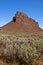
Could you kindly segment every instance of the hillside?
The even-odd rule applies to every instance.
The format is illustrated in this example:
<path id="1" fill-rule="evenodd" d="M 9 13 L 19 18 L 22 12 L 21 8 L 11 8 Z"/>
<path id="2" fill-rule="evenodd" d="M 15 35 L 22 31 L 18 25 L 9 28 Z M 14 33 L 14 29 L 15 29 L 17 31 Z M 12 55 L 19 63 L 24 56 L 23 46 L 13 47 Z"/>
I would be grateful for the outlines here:
<path id="1" fill-rule="evenodd" d="M 12 21 L 2 27 L 2 30 L 7 31 L 8 33 L 8 31 L 12 32 L 16 31 L 20 31 L 24 32 L 22 31 L 27 32 L 25 31 L 30 32 L 40 32 L 41 30 L 41 29 L 38 24 L 38 22 L 37 22 L 31 18 L 26 15 L 25 13 L 21 12 L 17 12 L 13 18 Z"/>

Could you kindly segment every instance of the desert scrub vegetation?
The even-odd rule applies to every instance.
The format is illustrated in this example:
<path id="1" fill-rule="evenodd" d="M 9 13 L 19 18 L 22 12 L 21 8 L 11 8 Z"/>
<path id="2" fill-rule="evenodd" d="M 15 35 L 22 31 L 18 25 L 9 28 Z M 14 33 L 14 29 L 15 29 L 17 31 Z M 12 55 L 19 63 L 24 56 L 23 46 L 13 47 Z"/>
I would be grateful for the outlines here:
<path id="1" fill-rule="evenodd" d="M 36 62 L 35 62 L 40 56 L 41 51 L 40 53 L 39 53 L 36 48 L 36 45 L 35 48 L 33 44 L 31 45 L 27 43 L 23 43 L 19 45 L 16 45 L 15 43 L 15 47 L 17 51 L 17 55 L 16 56 L 19 61 L 21 61 L 20 64 L 23 65 L 21 64 L 28 65 L 34 65 L 35 64 L 36 65 Z"/>
<path id="2" fill-rule="evenodd" d="M 8 36 L 7 38 L 6 37 L 2 39 L 0 39 L 0 45 L 2 46 L 0 47 L 0 53 L 4 60 L 5 59 L 7 63 L 12 63 L 15 59 L 17 62 L 19 62 L 19 65 L 37 65 L 36 61 L 43 55 L 43 39 L 36 36 L 36 37 L 33 38 L 33 37 L 28 37 L 28 38 L 23 37 L 23 38 L 18 38 L 14 36 L 12 37 L 12 36 Z M 5 38 L 6 38 L 6 39 Z M 14 39 L 13 39 L 14 38 Z"/>
<path id="3" fill-rule="evenodd" d="M 3 42 L 0 38 L 0 47 L 3 43 Z"/>
<path id="4" fill-rule="evenodd" d="M 39 54 L 40 53 L 42 56 L 43 52 L 43 40 L 41 39 L 34 41 L 34 48 L 35 46 Z"/>

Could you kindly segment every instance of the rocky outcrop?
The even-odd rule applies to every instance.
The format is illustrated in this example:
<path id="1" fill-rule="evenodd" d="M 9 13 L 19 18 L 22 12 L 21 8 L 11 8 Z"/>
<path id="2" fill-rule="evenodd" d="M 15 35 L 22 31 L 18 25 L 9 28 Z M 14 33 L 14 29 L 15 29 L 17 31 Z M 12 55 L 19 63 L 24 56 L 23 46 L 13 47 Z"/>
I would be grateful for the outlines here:
<path id="1" fill-rule="evenodd" d="M 24 32 L 28 31 L 33 32 L 37 32 L 41 31 L 41 29 L 38 24 L 38 22 L 37 22 L 31 18 L 26 15 L 25 13 L 21 12 L 17 12 L 13 18 L 13 20 L 9 23 L 2 27 L 3 30 L 8 31 L 13 31 L 11 32 L 18 31 L 26 31 Z"/>

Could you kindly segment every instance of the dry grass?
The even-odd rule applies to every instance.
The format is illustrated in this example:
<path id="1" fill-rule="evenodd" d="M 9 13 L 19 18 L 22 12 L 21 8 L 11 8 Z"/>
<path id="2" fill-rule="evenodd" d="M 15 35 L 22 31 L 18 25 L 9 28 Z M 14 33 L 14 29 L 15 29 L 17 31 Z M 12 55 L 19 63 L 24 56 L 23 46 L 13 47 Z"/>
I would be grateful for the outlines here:
<path id="1" fill-rule="evenodd" d="M 19 35 L 7 34 L 4 34 L 0 35 L 0 65 L 10 65 L 8 64 L 13 65 L 42 65 L 43 63 L 42 64 L 43 60 L 43 35 L 35 34 L 29 34 L 31 35 L 27 34 L 29 35 L 27 36 L 21 34 Z M 39 63 L 39 61 L 40 61 L 40 62 Z"/>

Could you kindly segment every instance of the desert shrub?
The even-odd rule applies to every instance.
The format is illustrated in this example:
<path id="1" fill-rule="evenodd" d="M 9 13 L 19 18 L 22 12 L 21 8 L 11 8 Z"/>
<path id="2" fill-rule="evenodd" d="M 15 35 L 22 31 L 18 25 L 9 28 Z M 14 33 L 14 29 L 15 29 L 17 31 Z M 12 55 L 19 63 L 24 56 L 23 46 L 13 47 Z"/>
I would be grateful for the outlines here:
<path id="1" fill-rule="evenodd" d="M 29 45 L 31 44 L 25 43 L 21 44 L 20 45 L 18 44 L 19 45 L 15 44 L 14 47 L 17 51 L 17 54 L 16 55 L 18 60 L 22 62 L 20 63 L 26 63 L 23 65 L 27 64 L 25 65 L 30 64 L 31 65 L 33 62 L 35 58 L 36 60 L 39 56 L 37 51 L 35 47 L 31 46 Z"/>
<path id="2" fill-rule="evenodd" d="M 0 38 L 0 47 L 3 43 L 3 42 Z"/>
<path id="3" fill-rule="evenodd" d="M 35 41 L 34 42 L 33 46 L 36 47 L 36 48 L 39 54 L 40 53 L 42 56 L 43 52 L 43 40 L 41 39 Z"/>
<path id="4" fill-rule="evenodd" d="M 9 42 L 3 42 L 2 49 L 2 55 L 5 60 L 6 58 L 6 62 L 10 62 L 9 63 L 13 61 L 14 60 L 13 57 L 13 44 L 12 44 Z"/>
<path id="5" fill-rule="evenodd" d="M 17 60 L 18 62 L 20 62 L 20 65 L 24 64 L 23 65 L 36 65 L 36 60 L 39 59 L 39 57 L 43 54 L 43 40 L 42 39 L 38 39 L 38 40 L 36 39 L 30 42 L 24 42 L 20 40 L 20 41 L 17 41 L 17 39 L 16 39 L 16 42 L 14 41 L 14 39 L 11 40 L 11 38 L 9 37 L 10 38 L 10 41 L 7 40 L 6 41 L 3 41 L 4 42 L 0 41 L 0 44 L 2 44 L 2 54 L 4 59 L 6 59 L 6 62 L 10 63 L 13 62 L 13 60 Z M 30 44 L 31 42 L 32 44 Z M 2 43 L 1 42 L 2 42 Z"/>

